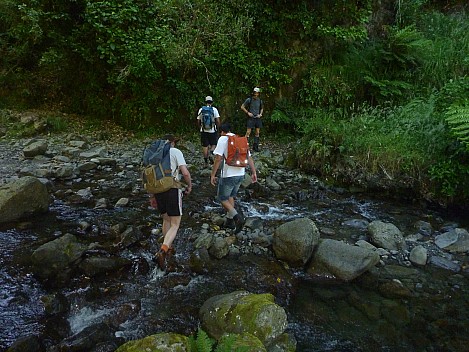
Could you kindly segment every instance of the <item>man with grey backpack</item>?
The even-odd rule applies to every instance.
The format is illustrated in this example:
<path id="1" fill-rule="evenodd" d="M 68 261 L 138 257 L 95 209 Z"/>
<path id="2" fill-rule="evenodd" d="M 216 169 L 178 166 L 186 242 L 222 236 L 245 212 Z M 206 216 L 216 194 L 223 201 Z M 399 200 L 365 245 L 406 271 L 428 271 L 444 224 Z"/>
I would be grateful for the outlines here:
<path id="1" fill-rule="evenodd" d="M 199 109 L 197 117 L 198 122 L 200 130 L 201 138 L 201 143 L 202 147 L 205 166 L 208 166 L 209 164 L 213 164 L 213 159 L 212 154 L 215 147 L 217 143 L 218 137 L 218 130 L 220 123 L 220 116 L 217 108 L 212 106 L 213 102 L 213 98 L 210 96 L 205 97 L 205 103 L 206 105 Z"/>
<path id="2" fill-rule="evenodd" d="M 255 129 L 255 133 L 253 146 L 253 150 L 259 153 L 259 148 L 260 130 L 263 126 L 262 121 L 263 109 L 263 102 L 260 98 L 260 88 L 256 87 L 253 90 L 251 97 L 248 97 L 243 103 L 240 108 L 247 116 L 247 130 L 245 136 L 249 139 L 252 129 Z"/>

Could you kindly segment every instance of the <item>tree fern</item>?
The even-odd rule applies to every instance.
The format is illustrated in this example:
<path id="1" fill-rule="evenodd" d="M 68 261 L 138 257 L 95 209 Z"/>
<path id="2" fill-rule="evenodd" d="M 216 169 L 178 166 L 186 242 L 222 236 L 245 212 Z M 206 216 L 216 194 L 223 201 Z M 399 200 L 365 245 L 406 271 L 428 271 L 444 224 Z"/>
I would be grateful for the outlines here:
<path id="1" fill-rule="evenodd" d="M 452 132 L 461 142 L 465 144 L 466 147 L 469 151 L 469 103 L 468 101 L 463 105 L 458 105 L 452 106 L 446 110 L 446 119 Z"/>

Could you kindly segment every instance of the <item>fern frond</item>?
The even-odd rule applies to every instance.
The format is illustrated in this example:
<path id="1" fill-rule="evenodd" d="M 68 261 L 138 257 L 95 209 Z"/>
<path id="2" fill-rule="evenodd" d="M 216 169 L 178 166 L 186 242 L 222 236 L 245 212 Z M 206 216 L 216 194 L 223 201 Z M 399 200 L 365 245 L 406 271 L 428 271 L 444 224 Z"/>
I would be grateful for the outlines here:
<path id="1" fill-rule="evenodd" d="M 212 351 L 212 347 L 214 344 L 214 340 L 213 340 L 209 337 L 205 331 L 199 328 L 198 331 L 196 341 L 195 339 L 196 344 L 197 352 L 210 352 Z"/>
<path id="2" fill-rule="evenodd" d="M 459 140 L 465 144 L 469 151 L 469 103 L 467 100 L 465 105 L 458 105 L 449 107 L 446 112 L 446 120 L 452 132 Z"/>

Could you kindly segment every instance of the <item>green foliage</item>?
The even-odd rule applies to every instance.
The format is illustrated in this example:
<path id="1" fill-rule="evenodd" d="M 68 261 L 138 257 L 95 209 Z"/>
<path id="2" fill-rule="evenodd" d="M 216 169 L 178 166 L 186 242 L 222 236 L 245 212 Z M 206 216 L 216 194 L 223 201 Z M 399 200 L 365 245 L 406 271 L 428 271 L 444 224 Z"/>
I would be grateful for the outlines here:
<path id="1" fill-rule="evenodd" d="M 191 348 L 191 352 L 248 352 L 249 348 L 241 346 L 237 346 L 238 340 L 237 335 L 232 334 L 224 336 L 217 342 L 210 338 L 207 334 L 203 329 L 199 328 L 197 332 L 196 337 L 192 336 L 189 337 L 189 341 Z"/>
<path id="2" fill-rule="evenodd" d="M 469 197 L 469 164 L 464 164 L 453 158 L 442 161 L 430 167 L 429 172 L 430 178 L 435 184 L 435 193 L 438 195 L 450 198 L 454 198 L 463 199 Z"/>
<path id="3" fill-rule="evenodd" d="M 418 179 L 423 171 L 439 156 L 443 154 L 452 141 L 448 134 L 442 116 L 435 112 L 433 96 L 426 100 L 415 100 L 402 107 L 394 108 L 362 108 L 349 119 L 344 119 L 333 112 L 313 111 L 310 119 L 304 125 L 304 135 L 303 142 L 297 151 L 306 169 L 309 165 L 323 173 L 327 173 L 330 168 L 330 164 L 336 164 L 347 159 L 353 160 L 356 166 L 373 173 L 384 169 L 390 175 L 398 175 L 404 172 Z"/>
<path id="4" fill-rule="evenodd" d="M 191 351 L 196 352 L 210 352 L 212 351 L 212 347 L 215 343 L 214 340 L 209 337 L 205 331 L 199 328 L 195 339 L 193 336 L 189 336 L 189 341 L 191 345 Z"/>
<path id="5" fill-rule="evenodd" d="M 455 135 L 457 139 L 463 143 L 469 152 L 469 100 L 466 100 L 466 104 L 462 105 L 454 105 L 448 108 L 446 112 L 446 120 L 451 128 L 451 132 Z"/>

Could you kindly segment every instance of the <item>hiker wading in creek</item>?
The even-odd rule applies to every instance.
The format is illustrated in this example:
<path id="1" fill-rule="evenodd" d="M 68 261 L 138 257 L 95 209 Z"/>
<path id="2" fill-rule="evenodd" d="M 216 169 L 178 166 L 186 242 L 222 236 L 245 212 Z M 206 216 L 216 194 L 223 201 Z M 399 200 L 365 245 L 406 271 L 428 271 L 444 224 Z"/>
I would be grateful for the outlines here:
<path id="1" fill-rule="evenodd" d="M 235 233 L 240 232 L 245 222 L 243 215 L 238 213 L 235 207 L 235 197 L 244 179 L 245 171 L 245 165 L 241 166 L 232 166 L 228 164 L 226 160 L 228 156 L 229 136 L 236 136 L 230 132 L 231 127 L 229 123 L 225 123 L 220 126 L 221 135 L 214 151 L 215 159 L 211 174 L 210 182 L 213 186 L 217 186 L 217 180 L 216 173 L 223 161 L 223 166 L 221 172 L 221 176 L 218 180 L 218 188 L 217 197 L 220 202 L 227 213 L 225 227 L 230 228 L 235 228 Z M 252 182 L 257 182 L 257 177 L 255 165 L 247 147 L 248 146 L 246 137 L 237 137 L 244 139 L 247 153 L 244 156 L 243 164 L 248 164 L 250 168 Z"/>
<path id="2" fill-rule="evenodd" d="M 154 194 L 150 194 L 150 203 L 152 207 L 157 208 L 163 217 L 162 232 L 164 239 L 160 249 L 155 256 L 156 261 L 161 270 L 165 270 L 167 261 L 174 252 L 172 244 L 177 234 L 180 225 L 182 214 L 182 202 L 183 194 L 190 195 L 192 188 L 191 176 L 188 169 L 183 155 L 181 151 L 174 146 L 179 139 L 172 135 L 167 135 L 162 138 L 167 140 L 171 143 L 170 154 L 170 161 L 172 174 L 175 179 L 179 181 L 182 175 L 187 186 L 184 189 L 180 188 L 172 188 L 165 192 Z"/>

